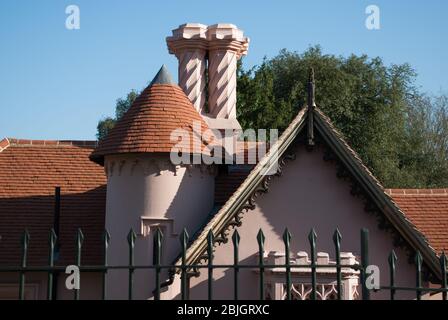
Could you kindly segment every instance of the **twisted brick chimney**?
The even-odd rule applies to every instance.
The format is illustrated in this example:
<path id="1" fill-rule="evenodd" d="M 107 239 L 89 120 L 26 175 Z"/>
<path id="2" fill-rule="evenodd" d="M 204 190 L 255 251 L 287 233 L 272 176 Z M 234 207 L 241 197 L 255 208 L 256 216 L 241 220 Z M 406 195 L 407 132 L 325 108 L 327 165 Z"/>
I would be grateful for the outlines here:
<path id="1" fill-rule="evenodd" d="M 237 61 L 243 55 L 247 54 L 248 44 L 248 39 L 243 36 L 243 31 L 231 24 L 216 24 L 208 27 L 207 33 L 209 66 L 208 65 L 209 77 L 209 113 L 212 118 L 236 118 L 236 77 Z"/>
<path id="2" fill-rule="evenodd" d="M 203 114 L 205 102 L 205 77 L 206 61 L 207 45 L 206 34 L 207 26 L 196 23 L 188 23 L 180 26 L 172 31 L 172 36 L 167 38 L 167 42 L 170 54 L 174 54 L 179 61 L 178 72 L 179 85 L 191 101 L 198 112 Z"/>
<path id="3" fill-rule="evenodd" d="M 180 26 L 172 31 L 172 36 L 167 37 L 167 43 L 170 53 L 175 55 L 179 61 L 179 84 L 193 103 L 195 107 L 201 114 L 211 129 L 217 129 L 221 131 L 227 129 L 240 130 L 241 128 L 236 118 L 236 78 L 237 60 L 247 53 L 249 43 L 249 39 L 243 35 L 243 31 L 232 24 L 218 24 L 207 26 L 195 23 L 188 23 Z M 206 94 L 205 89 L 207 80 L 208 82 L 208 111 L 204 108 Z M 208 80 L 205 76 L 206 68 L 208 68 Z"/>

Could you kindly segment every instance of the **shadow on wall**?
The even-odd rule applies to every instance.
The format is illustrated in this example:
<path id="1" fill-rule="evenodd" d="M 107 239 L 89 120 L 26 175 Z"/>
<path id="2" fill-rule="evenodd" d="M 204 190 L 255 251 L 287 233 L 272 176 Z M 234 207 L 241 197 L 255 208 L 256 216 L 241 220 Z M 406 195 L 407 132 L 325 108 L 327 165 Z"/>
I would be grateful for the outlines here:
<path id="1" fill-rule="evenodd" d="M 166 214 L 166 218 L 174 220 L 174 226 L 176 235 L 170 235 L 165 232 L 164 237 L 164 243 L 167 244 L 166 240 L 171 237 L 172 243 L 169 247 L 169 253 L 162 255 L 166 258 L 165 263 L 172 264 L 175 258 L 179 256 L 181 248 L 179 238 L 184 228 L 188 231 L 190 242 L 211 217 L 214 212 L 214 175 L 209 173 L 207 169 L 201 173 L 199 168 L 195 168 L 191 175 L 187 171 L 184 175 L 175 195 L 168 208 Z M 151 233 L 150 237 L 154 236 Z"/>
<path id="2" fill-rule="evenodd" d="M 258 196 L 255 209 L 244 214 L 242 226 L 238 228 L 241 237 L 240 248 L 241 263 L 254 262 L 258 249 L 256 236 L 260 227 L 266 236 L 265 251 L 285 251 L 282 236 L 286 226 L 292 234 L 291 252 L 305 251 L 310 254 L 308 235 L 311 229 L 315 228 L 317 235 L 316 253 L 320 251 L 329 253 L 331 261 L 335 259 L 335 249 L 332 237 L 335 230 L 338 227 L 342 235 L 341 252 L 351 252 L 356 256 L 360 257 L 360 229 L 367 228 L 370 234 L 369 251 L 370 263 L 379 266 L 381 273 L 380 281 L 382 285 L 389 285 L 388 255 L 393 248 L 398 256 L 398 262 L 396 280 L 398 285 L 414 287 L 415 283 L 415 266 L 408 263 L 408 257 L 404 249 L 394 247 L 393 236 L 386 231 L 379 229 L 376 217 L 365 212 L 363 201 L 351 194 L 351 183 L 337 178 L 337 169 L 334 163 L 325 161 L 323 146 L 317 146 L 312 152 L 308 152 L 303 145 L 296 148 L 296 159 L 286 164 L 280 177 L 273 177 L 269 187 L 269 192 Z M 250 299 L 257 299 L 258 277 L 252 271 L 252 275 L 241 276 L 241 293 L 246 292 Z M 215 263 L 233 264 L 232 242 L 215 247 Z M 223 286 L 222 290 L 229 291 L 233 286 L 233 270 L 216 271 L 218 279 L 213 283 L 217 287 Z M 195 296 L 202 297 L 207 294 L 207 271 L 204 270 L 191 289 Z M 399 292 L 396 297 L 407 298 L 415 298 L 415 293 Z M 387 298 L 390 293 L 383 291 L 371 295 L 375 298 Z M 231 295 L 224 298 L 232 298 Z"/>
<path id="3" fill-rule="evenodd" d="M 239 284 L 238 287 L 238 299 L 245 300 L 257 300 L 259 297 L 259 277 L 256 268 L 241 268 L 238 273 Z M 227 299 L 229 300 L 234 299 L 234 277 L 235 273 L 233 269 L 225 269 L 218 279 L 215 275 L 212 284 L 213 299 Z M 198 284 L 190 288 L 190 299 L 196 299 L 203 300 L 208 298 L 207 294 L 208 292 L 208 281 L 203 281 Z M 258 263 L 257 257 L 255 256 L 240 260 L 240 265 L 253 265 Z M 206 276 L 207 272 L 206 268 L 199 271 Z M 215 269 L 215 274 L 216 274 L 219 269 Z M 244 282 L 240 281 L 244 278 Z M 250 286 L 246 284 L 250 282 Z M 178 300 L 180 297 L 176 297 Z"/>
<path id="4" fill-rule="evenodd" d="M 168 163 L 169 155 L 164 154 L 155 156 L 139 155 L 136 162 L 126 161 L 121 175 L 109 177 L 107 225 L 112 237 L 108 255 L 110 265 L 127 265 L 129 261 L 129 246 L 126 239 L 131 227 L 137 234 L 134 250 L 134 261 L 136 265 L 151 265 L 153 261 L 153 239 L 155 227 L 160 227 L 163 233 L 162 250 L 162 264 L 172 264 L 181 251 L 179 236 L 185 226 L 191 237 L 208 217 L 213 208 L 214 180 L 213 172 L 209 172 L 208 168 L 195 166 L 189 170 L 184 167 L 177 168 L 174 173 L 172 165 Z M 127 298 L 128 274 L 127 270 L 111 270 L 108 274 L 108 294 L 114 299 Z M 146 299 L 152 296 L 152 291 L 155 287 L 153 272 L 147 269 L 142 269 L 135 272 L 134 295 L 135 299 Z M 162 282 L 167 279 L 165 272 L 161 277 Z"/>
<path id="5" fill-rule="evenodd" d="M 17 266 L 21 265 L 21 257 L 22 253 L 21 240 L 24 230 L 27 229 L 30 235 L 28 254 L 28 265 L 43 266 L 48 265 L 49 241 L 49 233 L 54 223 L 54 195 L 35 196 L 14 198 L 0 198 L 0 265 Z M 60 252 L 59 258 L 54 264 L 64 266 L 75 263 L 75 242 L 77 229 L 81 227 L 84 237 L 81 264 L 103 264 L 103 241 L 106 195 L 106 184 L 97 188 L 82 193 L 70 194 L 64 194 L 61 189 L 61 204 L 59 244 Z"/>

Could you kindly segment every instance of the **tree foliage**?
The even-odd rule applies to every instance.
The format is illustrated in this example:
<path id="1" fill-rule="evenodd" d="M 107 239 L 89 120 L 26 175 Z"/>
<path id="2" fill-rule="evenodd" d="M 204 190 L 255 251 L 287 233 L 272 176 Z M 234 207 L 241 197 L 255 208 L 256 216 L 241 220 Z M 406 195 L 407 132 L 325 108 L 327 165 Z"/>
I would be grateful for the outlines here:
<path id="1" fill-rule="evenodd" d="M 420 92 L 415 85 L 416 72 L 407 64 L 386 66 L 380 58 L 370 58 L 365 55 L 351 55 L 347 57 L 323 54 L 321 48 L 317 46 L 310 48 L 302 54 L 283 50 L 276 56 L 270 59 L 265 58 L 260 65 L 247 70 L 243 68 L 241 60 L 238 65 L 237 82 L 237 105 L 238 119 L 243 128 L 264 129 L 278 128 L 281 132 L 287 127 L 300 108 L 306 103 L 306 91 L 308 79 L 308 71 L 312 66 L 315 72 L 316 96 L 316 103 L 330 118 L 378 179 L 387 187 L 413 188 L 448 187 L 448 97 L 443 94 L 437 97 L 431 97 Z M 98 124 L 98 138 L 102 139 L 129 108 L 139 93 L 133 89 L 125 99 L 117 99 L 115 117 L 102 119 Z"/>
<path id="2" fill-rule="evenodd" d="M 136 90 L 132 90 L 127 94 L 126 98 L 121 98 L 117 99 L 115 109 L 115 118 L 110 117 L 106 117 L 102 119 L 98 122 L 97 129 L 97 136 L 98 140 L 102 139 L 108 134 L 109 130 L 113 128 L 117 120 L 121 118 L 130 107 L 139 94 Z"/>
<path id="3" fill-rule="evenodd" d="M 419 95 L 414 97 L 408 109 L 406 126 L 405 130 L 406 137 L 403 141 L 403 156 L 401 164 L 406 174 L 407 184 L 413 187 L 444 187 L 448 186 L 448 96 L 442 95 L 435 97 L 431 97 L 424 95 Z"/>
<path id="4" fill-rule="evenodd" d="M 306 102 L 306 92 L 309 68 L 313 67 L 315 71 L 316 94 L 316 103 L 328 116 L 377 177 L 388 187 L 432 187 L 448 185 L 447 142 L 447 98 L 430 99 L 416 90 L 415 82 L 416 72 L 407 64 L 386 66 L 380 58 L 370 58 L 365 55 L 344 57 L 323 54 L 320 47 L 312 47 L 302 54 L 283 50 L 271 59 L 264 59 L 260 66 L 245 71 L 239 64 L 238 79 L 238 118 L 243 128 L 274 128 L 284 130 L 298 111 Z"/>
<path id="5" fill-rule="evenodd" d="M 98 140 L 100 140 L 104 138 L 107 134 L 114 126 L 116 122 L 115 118 L 109 117 L 105 117 L 98 122 L 97 127 L 97 136 Z"/>

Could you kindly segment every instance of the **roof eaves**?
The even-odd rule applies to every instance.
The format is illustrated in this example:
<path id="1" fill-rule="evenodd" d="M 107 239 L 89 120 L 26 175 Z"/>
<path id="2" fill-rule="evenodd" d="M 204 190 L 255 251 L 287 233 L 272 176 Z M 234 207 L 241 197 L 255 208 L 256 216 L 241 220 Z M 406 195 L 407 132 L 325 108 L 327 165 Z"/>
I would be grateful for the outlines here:
<path id="1" fill-rule="evenodd" d="M 440 188 L 438 189 L 387 189 L 385 190 L 387 194 L 394 197 L 397 196 L 403 197 L 404 196 L 409 196 L 416 197 L 414 196 L 424 197 L 429 196 L 427 197 L 440 196 L 448 196 L 448 188 Z"/>
<path id="2" fill-rule="evenodd" d="M 7 142 L 7 146 L 23 147 L 38 146 L 52 147 L 69 146 L 79 147 L 94 148 L 97 144 L 97 140 L 38 140 L 28 139 L 8 138 L 4 138 L 0 143 L 0 149 L 5 140 Z"/>

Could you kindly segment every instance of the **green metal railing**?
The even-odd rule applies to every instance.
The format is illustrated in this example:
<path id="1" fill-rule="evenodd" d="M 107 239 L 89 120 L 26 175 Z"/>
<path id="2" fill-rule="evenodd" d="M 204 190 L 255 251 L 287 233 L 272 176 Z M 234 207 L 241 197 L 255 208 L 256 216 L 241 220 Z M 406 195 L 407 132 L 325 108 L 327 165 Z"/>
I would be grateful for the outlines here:
<path id="1" fill-rule="evenodd" d="M 207 237 L 207 264 L 187 264 L 187 258 L 186 254 L 189 242 L 189 235 L 185 229 L 180 235 L 181 253 L 181 265 L 165 265 L 161 264 L 163 235 L 160 229 L 156 229 L 153 236 L 153 265 L 136 265 L 134 259 L 136 235 L 132 228 L 127 236 L 129 260 L 127 265 L 115 266 L 108 265 L 108 250 L 111 239 L 110 235 L 106 230 L 103 235 L 103 265 L 81 265 L 82 248 L 85 236 L 79 228 L 75 238 L 75 263 L 81 272 L 98 272 L 102 274 L 102 299 L 106 299 L 107 285 L 106 277 L 109 270 L 128 270 L 128 299 L 133 300 L 135 270 L 143 269 L 154 270 L 155 284 L 154 299 L 158 301 L 161 297 L 161 273 L 165 270 L 180 272 L 180 283 L 181 298 L 185 300 L 189 298 L 189 271 L 205 269 L 208 275 L 207 286 L 207 296 L 208 300 L 213 300 L 213 274 L 215 269 L 233 269 L 233 296 L 234 300 L 239 300 L 239 277 L 241 269 L 258 269 L 259 293 L 259 299 L 263 300 L 265 296 L 265 272 L 270 269 L 277 268 L 285 268 L 286 300 L 292 299 L 291 291 L 292 283 L 291 268 L 304 267 L 311 269 L 311 300 L 317 299 L 317 268 L 334 268 L 336 272 L 337 299 L 342 299 L 342 268 L 350 268 L 360 272 L 362 299 L 366 300 L 370 299 L 370 291 L 366 285 L 366 270 L 369 263 L 369 233 L 367 229 L 361 229 L 361 256 L 360 263 L 351 265 L 341 264 L 341 248 L 342 236 L 337 228 L 333 235 L 333 240 L 336 258 L 335 264 L 318 264 L 316 255 L 317 235 L 313 228 L 308 235 L 311 263 L 304 265 L 290 263 L 290 248 L 292 236 L 288 229 L 284 230 L 283 237 L 285 252 L 285 264 L 266 264 L 264 260 L 265 236 L 261 228 L 256 237 L 258 245 L 258 264 L 241 264 L 239 260 L 239 246 L 241 239 L 236 228 L 231 238 L 233 247 L 233 263 L 228 265 L 222 264 L 214 264 L 214 251 L 215 235 L 210 231 Z M 57 272 L 65 271 L 65 267 L 55 265 L 55 257 L 58 238 L 53 228 L 49 234 L 48 266 L 28 266 L 27 262 L 30 239 L 28 231 L 24 232 L 21 241 L 21 266 L 0 266 L 0 272 L 14 272 L 19 274 L 19 286 L 18 299 L 25 299 L 26 274 L 30 272 L 47 272 L 47 300 L 55 299 L 54 284 L 55 276 Z M 388 258 L 389 272 L 390 281 L 389 286 L 382 286 L 374 291 L 385 290 L 390 291 L 390 299 L 394 300 L 398 291 L 415 291 L 416 299 L 421 300 L 423 294 L 429 292 L 442 294 L 442 299 L 447 300 L 448 291 L 447 274 L 447 257 L 443 252 L 440 256 L 441 283 L 439 288 L 433 288 L 423 287 L 422 256 L 418 250 L 415 255 L 416 276 L 415 287 L 402 287 L 396 285 L 397 257 L 393 249 Z M 80 289 L 74 289 L 74 300 L 80 299 Z"/>

